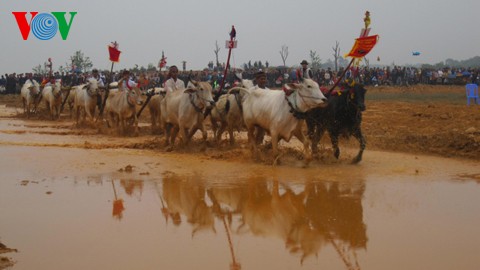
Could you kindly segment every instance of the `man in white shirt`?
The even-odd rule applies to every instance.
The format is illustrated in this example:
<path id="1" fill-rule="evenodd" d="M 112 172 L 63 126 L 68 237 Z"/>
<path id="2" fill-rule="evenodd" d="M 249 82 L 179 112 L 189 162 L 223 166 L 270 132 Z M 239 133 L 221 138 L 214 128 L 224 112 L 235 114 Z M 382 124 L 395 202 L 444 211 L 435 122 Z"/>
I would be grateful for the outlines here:
<path id="1" fill-rule="evenodd" d="M 256 85 L 249 90 L 255 89 L 270 90 L 270 89 L 266 87 L 267 80 L 266 73 L 262 71 L 260 71 L 256 73 L 255 76 Z"/>
<path id="2" fill-rule="evenodd" d="M 120 90 L 122 91 L 126 89 L 131 90 L 136 87 L 138 87 L 138 84 L 132 80 L 131 80 L 130 76 L 130 72 L 128 70 L 124 70 L 122 74 L 122 77 L 118 82 L 119 91 Z"/>
<path id="3" fill-rule="evenodd" d="M 166 91 L 175 92 L 173 91 L 181 90 L 185 90 L 185 84 L 182 80 L 178 79 L 178 68 L 175 66 L 171 66 L 169 69 L 168 77 L 169 79 L 165 82 L 164 87 Z"/>
<path id="4" fill-rule="evenodd" d="M 92 71 L 91 78 L 93 78 L 98 81 L 97 82 L 98 87 L 102 88 L 104 87 L 104 83 L 102 79 L 100 78 L 99 73 L 97 69 L 93 69 Z M 97 105 L 100 109 L 102 105 L 102 99 L 101 95 L 97 95 Z"/>
<path id="5" fill-rule="evenodd" d="M 304 60 L 300 63 L 302 67 L 301 69 L 300 67 L 300 73 L 302 77 L 303 78 L 312 79 L 313 77 L 313 73 L 311 69 L 309 68 L 308 67 L 308 62 L 305 60 Z"/>
<path id="6" fill-rule="evenodd" d="M 92 72 L 92 73 L 91 77 L 97 80 L 98 86 L 99 87 L 104 87 L 104 82 L 100 77 L 99 73 L 97 69 L 93 69 Z"/>

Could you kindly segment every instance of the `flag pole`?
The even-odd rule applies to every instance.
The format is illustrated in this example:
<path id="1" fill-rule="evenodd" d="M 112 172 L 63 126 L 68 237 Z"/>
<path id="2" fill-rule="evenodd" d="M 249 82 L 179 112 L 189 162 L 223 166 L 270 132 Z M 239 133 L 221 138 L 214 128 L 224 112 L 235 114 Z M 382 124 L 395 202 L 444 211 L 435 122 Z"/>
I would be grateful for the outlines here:
<path id="1" fill-rule="evenodd" d="M 153 91 L 152 92 L 148 92 L 148 84 L 147 86 L 147 91 L 146 89 L 147 98 L 146 100 L 140 109 L 137 114 L 137 118 L 139 118 L 142 112 L 147 105 L 151 99 L 154 94 L 155 96 L 155 86 L 152 86 L 152 88 L 149 88 Z M 159 64 L 159 71 L 161 72 L 162 67 L 166 65 L 166 59 L 164 56 L 164 51 L 162 51 L 162 57 Z"/>
<path id="2" fill-rule="evenodd" d="M 107 99 L 109 95 L 109 86 L 113 79 L 113 72 L 114 62 L 118 62 L 121 51 L 118 50 L 118 44 L 115 40 L 115 42 L 112 42 L 112 44 L 108 46 L 109 52 L 109 56 L 110 54 L 109 60 L 112 62 L 111 65 L 110 73 L 107 80 L 107 85 L 105 91 L 105 96 L 101 105 L 100 110 L 99 116 L 102 117 Z"/>
<path id="3" fill-rule="evenodd" d="M 360 38 L 365 38 L 368 36 L 370 28 L 369 27 L 369 26 L 371 22 L 370 16 L 370 12 L 366 10 L 364 20 L 365 28 L 361 30 Z M 336 81 L 334 85 L 330 88 L 327 94 L 328 95 L 332 94 L 331 93 L 336 87 L 343 78 L 348 70 L 352 65 L 357 58 L 351 55 L 352 59 L 348 65 L 343 71 L 340 76 Z"/>
<path id="4" fill-rule="evenodd" d="M 109 88 L 111 81 L 112 83 L 113 73 L 113 69 L 114 63 L 112 60 L 110 72 L 107 82 L 107 85 L 105 89 L 105 96 L 102 102 L 100 110 L 100 116 L 103 116 L 104 109 L 106 104 L 106 101 L 109 95 Z"/>
<path id="5" fill-rule="evenodd" d="M 348 65 L 342 72 L 340 76 L 336 81 L 332 87 L 331 87 L 327 93 L 327 95 L 330 95 L 333 90 L 337 87 L 339 83 L 343 78 L 345 75 L 347 71 L 351 66 L 353 63 L 355 59 L 356 58 L 352 58 L 352 59 Z"/>
<path id="6" fill-rule="evenodd" d="M 224 70 L 224 73 L 220 87 L 217 93 L 215 94 L 214 101 L 217 101 L 219 98 L 225 85 L 227 75 L 228 71 L 231 54 L 231 52 L 234 46 L 234 42 L 236 35 L 236 31 L 233 25 L 232 24 L 232 29 L 230 33 L 229 53 L 228 54 L 226 66 Z"/>

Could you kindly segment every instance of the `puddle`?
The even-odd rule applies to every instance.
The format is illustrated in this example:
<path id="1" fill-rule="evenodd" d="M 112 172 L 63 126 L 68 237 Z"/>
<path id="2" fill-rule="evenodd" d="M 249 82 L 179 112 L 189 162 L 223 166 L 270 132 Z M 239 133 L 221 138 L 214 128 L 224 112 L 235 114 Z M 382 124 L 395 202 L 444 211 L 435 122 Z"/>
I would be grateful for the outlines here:
<path id="1" fill-rule="evenodd" d="M 113 269 L 355 269 L 381 270 L 430 269 L 478 269 L 480 241 L 480 168 L 476 162 L 367 150 L 360 165 L 348 164 L 357 150 L 342 149 L 341 161 L 314 160 L 308 168 L 302 168 L 302 161 L 285 155 L 281 166 L 275 167 L 253 163 L 248 150 L 241 147 L 187 151 L 181 149 L 171 152 L 161 151 L 159 137 L 144 134 L 137 138 L 100 134 L 96 128 L 74 128 L 72 122 L 27 121 L 6 118 L 16 111 L 1 109 L 0 114 L 0 241 L 19 252 L 2 254 L 14 259 L 14 270 Z"/>
<path id="2" fill-rule="evenodd" d="M 197 155 L 118 149 L 93 150 L 69 148 L 2 145 L 0 149 L 2 175 L 0 183 L 0 240 L 19 251 L 8 255 L 17 262 L 13 269 L 294 269 L 474 269 L 479 265 L 480 235 L 480 186 L 477 178 L 479 170 L 475 163 L 435 158 L 368 151 L 360 165 L 331 164 L 311 168 L 279 167 L 211 160 Z"/>

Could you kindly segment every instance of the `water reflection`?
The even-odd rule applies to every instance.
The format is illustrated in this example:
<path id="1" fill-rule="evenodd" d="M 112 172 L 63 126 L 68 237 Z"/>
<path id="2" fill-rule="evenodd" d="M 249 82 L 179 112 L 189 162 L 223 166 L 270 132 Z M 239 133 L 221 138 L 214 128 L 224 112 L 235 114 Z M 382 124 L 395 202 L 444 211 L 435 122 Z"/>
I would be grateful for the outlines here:
<path id="1" fill-rule="evenodd" d="M 203 181 L 199 180 L 199 176 L 187 176 L 181 177 L 173 173 L 165 175 L 162 182 L 163 186 L 163 199 L 166 205 L 165 210 L 172 219 L 175 226 L 181 225 L 183 215 L 187 222 L 193 226 L 192 233 L 192 237 L 194 237 L 195 233 L 202 230 L 209 230 L 216 232 L 214 225 L 214 218 L 212 208 L 208 206 L 205 201 L 206 188 Z"/>
<path id="2" fill-rule="evenodd" d="M 141 196 L 143 192 L 144 185 L 144 181 L 136 179 L 137 180 L 124 179 L 120 179 L 120 184 L 123 188 L 125 192 L 127 195 L 136 197 L 139 201 L 141 198 Z"/>
<path id="3" fill-rule="evenodd" d="M 310 183 L 306 185 L 305 190 L 306 195 L 305 202 L 305 209 L 308 226 L 304 226 L 305 230 L 329 243 L 333 246 L 348 269 L 360 269 L 357 261 L 356 250 L 361 249 L 366 249 L 367 242 L 366 225 L 363 221 L 363 208 L 361 203 L 365 189 L 365 185 L 363 181 L 348 185 L 337 182 Z M 310 248 L 303 250 L 303 257 L 319 252 L 314 243 L 310 243 Z M 301 243 L 308 239 L 301 239 Z"/>
<path id="4" fill-rule="evenodd" d="M 125 209 L 123 202 L 123 199 L 119 198 L 121 199 L 118 198 L 114 180 L 111 181 L 112 184 L 114 196 L 112 213 L 112 217 L 117 218 L 115 219 L 121 220 L 123 217 L 123 212 Z"/>
<path id="5" fill-rule="evenodd" d="M 144 185 L 144 181 L 137 179 L 133 180 L 129 179 L 119 179 L 120 185 L 124 190 L 125 194 L 126 194 L 130 197 L 136 197 L 140 202 L 143 191 Z M 115 184 L 115 180 L 111 180 L 113 188 L 114 194 L 113 208 L 112 212 L 112 216 L 120 221 L 123 217 L 123 211 L 125 210 L 124 201 L 123 199 L 117 197 L 117 194 Z"/>
<path id="6" fill-rule="evenodd" d="M 356 254 L 357 250 L 366 249 L 368 240 L 363 215 L 362 199 L 365 191 L 365 182 L 361 180 L 347 182 L 329 181 L 308 181 L 298 184 L 285 183 L 278 180 L 255 176 L 241 182 L 220 185 L 209 182 L 197 175 L 191 176 L 182 176 L 172 173 L 164 174 L 162 186 L 156 185 L 162 204 L 162 211 L 168 223 L 170 218 L 177 227 L 185 219 L 192 227 L 192 238 L 198 231 L 208 231 L 216 233 L 215 220 L 222 222 L 227 237 L 232 259 L 231 269 L 240 269 L 241 267 L 235 256 L 232 239 L 247 233 L 257 236 L 282 239 L 287 250 L 292 254 L 300 257 L 301 264 L 308 257 L 317 255 L 325 245 L 331 245 L 337 253 L 347 269 L 360 269 Z"/>

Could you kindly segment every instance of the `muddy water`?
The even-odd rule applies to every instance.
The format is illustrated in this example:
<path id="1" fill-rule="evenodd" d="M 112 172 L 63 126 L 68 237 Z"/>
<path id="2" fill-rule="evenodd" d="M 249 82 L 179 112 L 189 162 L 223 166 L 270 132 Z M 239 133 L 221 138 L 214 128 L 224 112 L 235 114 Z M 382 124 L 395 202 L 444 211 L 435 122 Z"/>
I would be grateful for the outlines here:
<path id="1" fill-rule="evenodd" d="M 339 162 L 314 162 L 309 168 L 302 168 L 293 162 L 274 167 L 254 163 L 245 158 L 224 160 L 211 158 L 208 154 L 127 149 L 120 147 L 126 142 L 152 139 L 151 137 L 127 138 L 97 134 L 94 129 L 74 130 L 69 122 L 39 122 L 8 119 L 0 119 L 0 232 L 1 242 L 20 252 L 7 254 L 17 261 L 14 269 L 309 269 L 478 269 L 480 244 L 480 167 L 474 162 L 392 153 L 366 151 L 361 165 L 349 165 L 346 159 Z M 89 144 L 108 145 L 105 149 L 85 149 L 86 140 Z"/>

